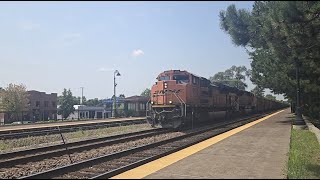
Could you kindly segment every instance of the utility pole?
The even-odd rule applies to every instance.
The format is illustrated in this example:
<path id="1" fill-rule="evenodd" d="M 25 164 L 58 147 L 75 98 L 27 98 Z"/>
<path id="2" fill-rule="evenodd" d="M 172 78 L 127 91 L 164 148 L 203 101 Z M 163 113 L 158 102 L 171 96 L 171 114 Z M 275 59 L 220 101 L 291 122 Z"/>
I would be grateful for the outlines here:
<path id="1" fill-rule="evenodd" d="M 82 94 L 80 104 L 83 105 L 83 91 L 84 87 L 80 87 L 82 90 Z"/>
<path id="2" fill-rule="evenodd" d="M 83 90 L 82 91 L 80 102 L 80 105 L 83 105 L 83 91 L 84 87 L 79 87 Z M 78 106 L 78 120 L 80 120 L 80 106 Z"/>

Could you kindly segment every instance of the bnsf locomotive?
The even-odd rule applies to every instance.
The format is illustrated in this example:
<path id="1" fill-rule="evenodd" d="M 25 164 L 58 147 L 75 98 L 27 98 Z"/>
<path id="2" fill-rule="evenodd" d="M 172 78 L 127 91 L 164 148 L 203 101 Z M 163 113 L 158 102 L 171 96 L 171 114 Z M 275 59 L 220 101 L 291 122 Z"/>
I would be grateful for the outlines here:
<path id="1" fill-rule="evenodd" d="M 153 126 L 159 125 L 165 128 L 176 128 L 193 123 L 197 124 L 207 121 L 215 121 L 226 120 L 236 115 L 244 115 L 248 114 L 268 111 L 285 107 L 285 105 L 281 103 L 263 98 L 254 96 L 252 93 L 232 87 L 217 83 L 212 84 L 208 79 L 192 74 L 186 71 L 174 70 L 170 70 L 159 74 L 157 78 L 158 81 L 151 87 L 151 97 L 150 101 L 151 105 L 151 109 L 147 111 L 147 118 L 149 123 Z"/>

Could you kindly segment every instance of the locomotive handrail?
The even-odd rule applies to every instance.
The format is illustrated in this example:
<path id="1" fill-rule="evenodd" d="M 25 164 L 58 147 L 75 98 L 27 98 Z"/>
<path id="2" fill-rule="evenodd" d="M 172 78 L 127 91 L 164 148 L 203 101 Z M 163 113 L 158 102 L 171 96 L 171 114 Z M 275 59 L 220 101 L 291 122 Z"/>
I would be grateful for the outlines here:
<path id="1" fill-rule="evenodd" d="M 183 106 L 182 102 L 178 96 L 174 93 L 174 94 L 180 102 L 181 106 L 181 116 L 183 116 Z"/>
<path id="2" fill-rule="evenodd" d="M 149 104 L 149 102 L 152 100 L 150 99 L 146 104 L 146 117 L 148 117 L 148 108 L 147 108 Z"/>
<path id="3" fill-rule="evenodd" d="M 179 98 L 181 97 L 177 95 L 177 92 L 180 92 L 180 90 L 175 91 L 171 90 L 168 90 L 164 93 L 171 92 L 176 96 L 176 97 L 179 101 L 181 105 L 182 112 L 182 116 L 184 116 L 185 115 L 186 117 L 186 103 L 181 99 L 183 98 Z M 183 113 L 183 103 L 185 106 L 185 112 L 184 110 L 185 113 Z"/>
<path id="4" fill-rule="evenodd" d="M 147 118 L 152 116 L 148 116 L 148 112 L 151 111 L 153 111 L 152 108 L 150 110 L 147 108 L 149 104 L 149 102 L 152 100 L 149 100 L 146 104 L 146 118 Z"/>
<path id="5" fill-rule="evenodd" d="M 153 118 L 151 117 L 153 116 L 149 116 L 148 115 L 148 110 L 149 112 L 148 108 L 149 102 L 152 100 L 150 99 L 146 104 L 146 116 L 147 120 L 148 118 L 149 117 L 152 119 L 153 127 L 155 123 L 155 119 Z M 151 111 L 153 111 L 151 107 L 150 110 Z"/>
<path id="6" fill-rule="evenodd" d="M 169 94 L 169 92 L 173 93 L 179 101 L 179 102 L 181 106 L 181 117 L 185 116 L 185 118 L 187 113 L 186 112 L 187 106 L 186 108 L 186 103 L 177 95 L 176 91 L 170 90 L 166 90 L 161 92 L 163 92 L 162 96 L 164 94 Z M 164 112 L 173 112 L 171 111 L 163 111 L 159 112 L 155 112 L 158 114 Z M 159 96 L 159 94 L 156 94 L 156 96 Z M 178 92 L 180 91 L 179 89 Z"/>
<path id="7" fill-rule="evenodd" d="M 155 111 L 156 114 L 159 114 L 165 112 L 172 112 L 176 110 L 167 111 L 169 110 L 162 110 L 161 112 Z"/>
<path id="8" fill-rule="evenodd" d="M 181 98 L 177 95 L 176 95 L 175 91 L 174 94 L 175 94 L 177 98 L 181 100 L 185 106 L 185 118 L 186 116 L 186 112 L 187 108 L 186 107 L 186 103 L 181 99 L 183 98 Z"/>

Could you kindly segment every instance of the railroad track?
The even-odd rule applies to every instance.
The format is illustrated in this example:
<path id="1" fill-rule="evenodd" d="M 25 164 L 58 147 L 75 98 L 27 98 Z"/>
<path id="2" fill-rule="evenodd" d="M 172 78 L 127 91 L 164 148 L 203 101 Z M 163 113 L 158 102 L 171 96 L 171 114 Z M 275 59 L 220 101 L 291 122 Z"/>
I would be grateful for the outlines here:
<path id="1" fill-rule="evenodd" d="M 195 129 L 184 135 L 178 135 L 175 137 L 136 147 L 118 152 L 112 153 L 71 164 L 65 166 L 59 167 L 42 172 L 22 177 L 19 179 L 26 179 L 33 178 L 31 179 L 48 178 L 85 178 L 92 179 L 109 178 L 113 176 L 151 161 L 167 155 L 202 141 L 250 122 L 254 121 L 256 118 L 266 116 L 264 115 L 259 115 L 225 123 L 220 123 L 208 128 L 203 128 Z"/>
<path id="2" fill-rule="evenodd" d="M 153 130 L 148 130 L 137 132 L 119 135 L 101 138 L 81 141 L 64 144 L 43 147 L 1 154 L 0 157 L 0 172 L 6 172 L 11 169 L 13 170 L 12 174 L 8 176 L 1 175 L 1 178 L 16 178 L 16 175 L 19 176 L 19 169 L 29 169 L 33 166 L 37 166 L 46 165 L 44 162 L 48 160 L 58 160 L 58 164 L 60 159 L 66 159 L 68 163 L 74 163 L 73 159 L 75 158 L 75 163 L 76 161 L 77 155 L 88 151 L 111 146 L 115 144 L 125 143 L 131 141 L 142 139 L 147 137 L 151 137 L 171 131 L 172 130 L 160 129 L 151 129 Z M 25 173 L 21 173 L 22 176 Z M 68 154 L 69 156 L 70 159 L 68 159 Z M 73 157 L 70 157 L 71 154 Z"/>
<path id="3" fill-rule="evenodd" d="M 55 134 L 70 132 L 73 132 L 81 130 L 86 130 L 104 128 L 109 127 L 124 126 L 136 124 L 142 124 L 147 123 L 146 119 L 140 119 L 136 120 L 131 120 L 129 121 L 127 120 L 115 122 L 105 122 L 90 124 L 71 125 L 65 126 L 58 126 L 42 128 L 36 128 L 19 130 L 9 131 L 4 131 L 0 132 L 0 140 L 3 140 L 17 138 L 21 138 L 33 136 L 39 136 Z"/>

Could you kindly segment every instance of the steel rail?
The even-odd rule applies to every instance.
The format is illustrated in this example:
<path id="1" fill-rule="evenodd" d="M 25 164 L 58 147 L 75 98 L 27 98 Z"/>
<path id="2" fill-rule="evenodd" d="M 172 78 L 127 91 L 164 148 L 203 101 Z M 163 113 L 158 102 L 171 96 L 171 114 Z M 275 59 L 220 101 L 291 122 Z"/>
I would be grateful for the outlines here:
<path id="1" fill-rule="evenodd" d="M 37 136 L 55 134 L 69 132 L 73 132 L 79 130 L 84 130 L 97 129 L 106 127 L 110 127 L 123 126 L 135 124 L 142 124 L 147 123 L 145 119 L 139 119 L 137 120 L 128 120 L 113 122 L 104 122 L 85 124 L 73 125 L 69 125 L 59 126 L 60 130 L 56 126 L 50 127 L 45 127 L 41 128 L 41 127 L 37 128 L 27 129 L 22 129 L 4 131 L 0 131 L 0 139 L 5 140 L 3 139 L 20 138 L 32 136 Z"/>
<path id="2" fill-rule="evenodd" d="M 64 144 L 54 145 L 44 147 L 25 150 L 7 153 L 1 154 L 0 159 L 5 159 L 2 161 L 0 161 L 0 168 L 6 168 L 25 163 L 37 161 L 54 157 L 61 156 L 68 153 L 74 153 L 106 146 L 109 145 L 120 143 L 133 140 L 156 135 L 171 131 L 172 130 L 160 129 L 151 129 L 153 130 L 148 130 L 130 133 L 112 136 L 100 138 L 85 140 Z M 68 149 L 68 151 L 65 150 Z"/>
<path id="3" fill-rule="evenodd" d="M 209 132 L 213 130 L 217 130 L 217 128 L 223 128 L 230 125 L 244 121 L 248 121 L 250 122 L 255 120 L 259 117 L 263 117 L 268 114 L 262 115 L 257 115 L 236 120 L 237 121 L 232 121 L 225 123 L 219 123 L 212 127 L 203 129 L 201 130 L 184 135 L 158 142 L 142 146 L 137 147 L 127 150 L 98 157 L 83 161 L 79 162 L 69 165 L 60 167 L 46 171 L 27 176 L 22 177 L 18 179 L 23 179 L 36 178 L 34 179 L 43 178 L 49 178 L 58 177 L 64 174 L 88 167 L 114 159 L 123 157 L 127 155 L 139 152 L 147 149 L 157 147 L 169 143 L 176 141 L 182 140 L 186 138 L 201 134 L 202 133 Z M 110 177 L 116 174 L 133 167 L 139 165 L 137 164 L 145 163 L 148 161 L 161 156 L 164 156 L 164 154 L 160 155 L 153 157 L 148 157 L 147 160 L 140 160 L 130 165 L 115 169 L 109 172 L 102 172 L 104 173 L 88 178 L 103 178 Z M 240 125 L 228 128 L 220 132 L 221 133 L 225 132 L 240 126 Z M 192 145 L 196 143 L 212 137 L 213 136 L 203 138 L 197 142 L 191 143 Z M 182 146 L 184 148 L 191 145 Z M 178 148 L 179 149 L 183 148 L 180 145 Z M 251 119 L 255 118 L 254 120 Z"/>

